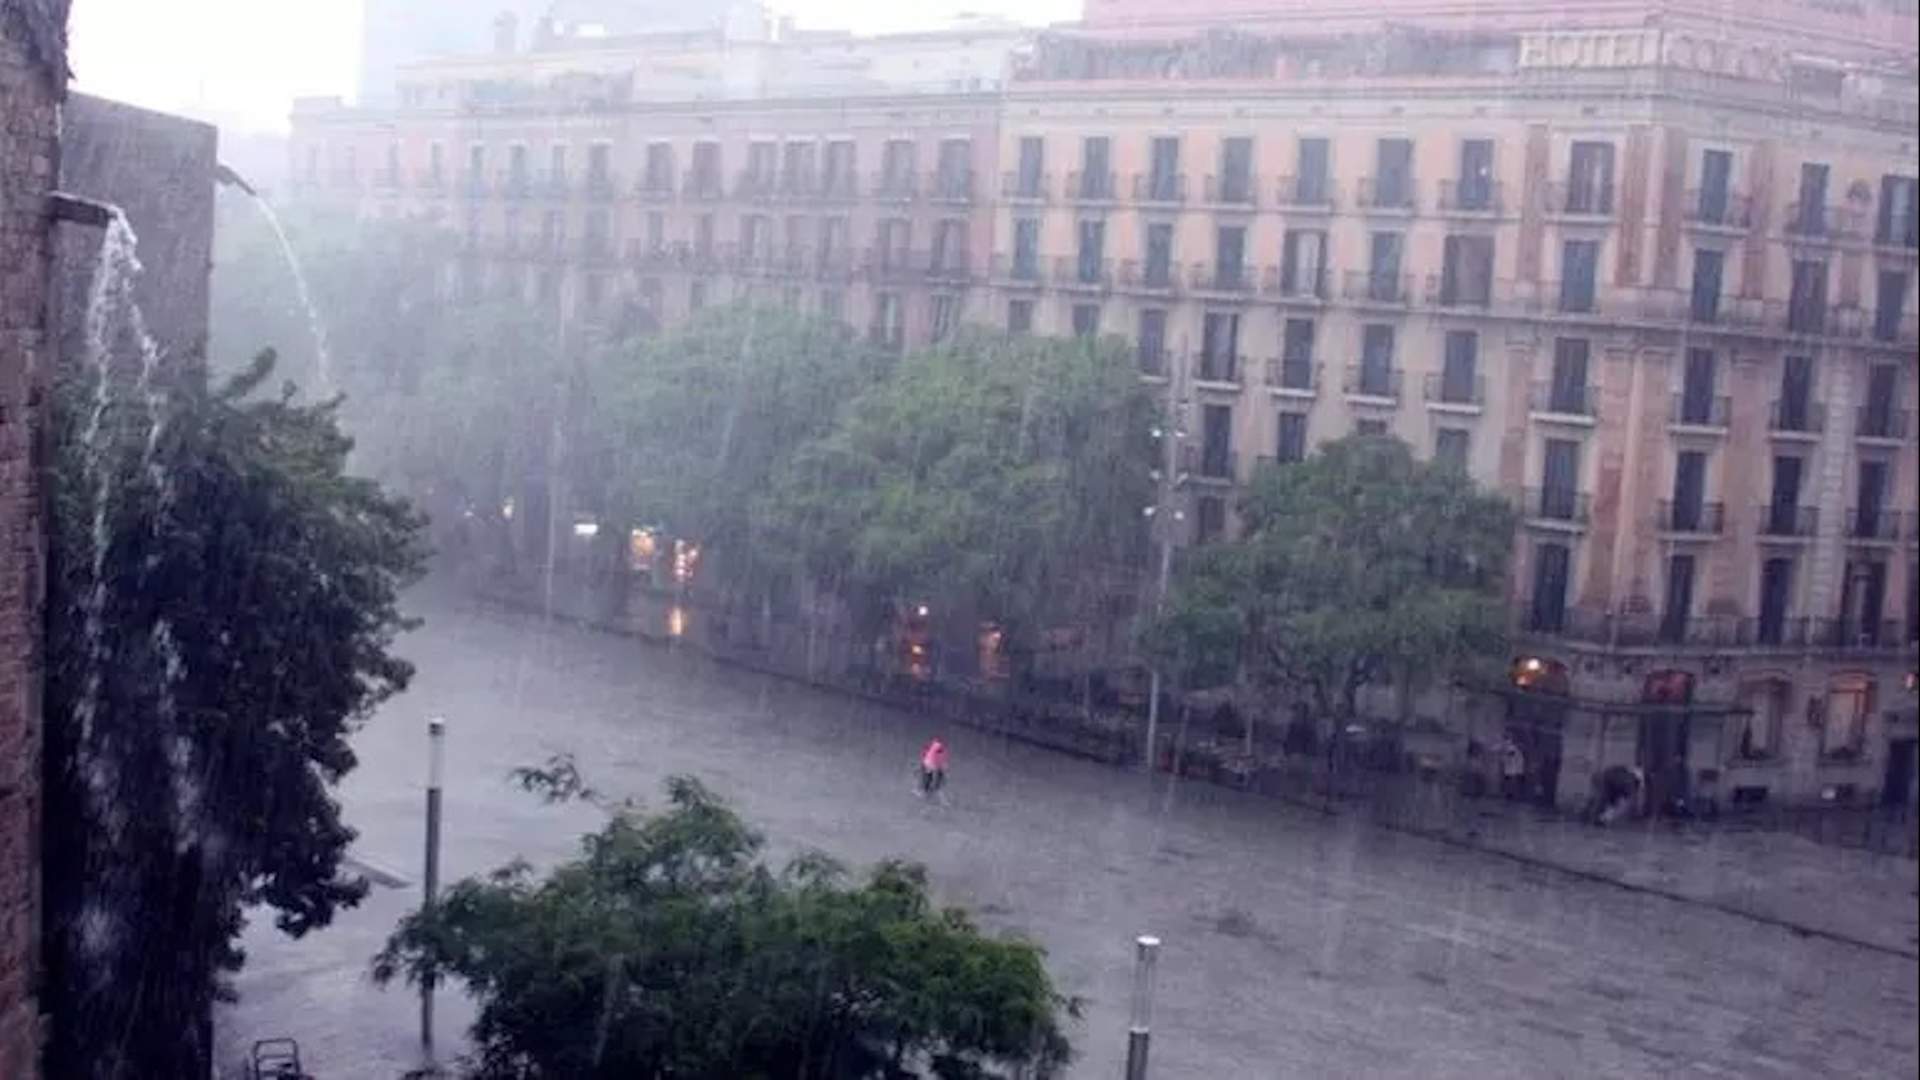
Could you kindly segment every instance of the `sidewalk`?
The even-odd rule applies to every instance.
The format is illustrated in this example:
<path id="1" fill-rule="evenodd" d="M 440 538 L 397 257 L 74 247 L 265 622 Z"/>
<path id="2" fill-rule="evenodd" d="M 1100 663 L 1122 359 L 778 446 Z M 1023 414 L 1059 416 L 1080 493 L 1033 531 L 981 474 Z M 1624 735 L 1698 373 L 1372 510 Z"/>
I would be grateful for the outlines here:
<path id="1" fill-rule="evenodd" d="M 1496 799 L 1427 798 L 1415 793 L 1389 804 L 1341 803 L 1338 810 L 1371 816 L 1377 824 L 1634 890 L 1710 907 L 1788 929 L 1920 959 L 1920 865 L 1907 858 L 1823 844 L 1791 833 L 1743 828 L 1735 823 L 1638 822 L 1602 828 Z"/>

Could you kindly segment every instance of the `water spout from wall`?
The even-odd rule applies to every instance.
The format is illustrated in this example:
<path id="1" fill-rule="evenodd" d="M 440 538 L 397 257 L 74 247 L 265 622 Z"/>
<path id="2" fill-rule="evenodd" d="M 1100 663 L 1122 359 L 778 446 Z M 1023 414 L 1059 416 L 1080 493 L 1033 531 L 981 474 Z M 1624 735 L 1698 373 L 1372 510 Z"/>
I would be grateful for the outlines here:
<path id="1" fill-rule="evenodd" d="M 229 182 L 249 194 L 276 238 L 292 277 L 297 297 L 305 312 L 315 352 L 318 389 L 321 396 L 331 396 L 335 389 L 325 326 L 313 299 L 303 267 L 277 214 L 268 200 L 254 190 L 223 166 L 217 176 L 224 172 L 223 182 Z"/>

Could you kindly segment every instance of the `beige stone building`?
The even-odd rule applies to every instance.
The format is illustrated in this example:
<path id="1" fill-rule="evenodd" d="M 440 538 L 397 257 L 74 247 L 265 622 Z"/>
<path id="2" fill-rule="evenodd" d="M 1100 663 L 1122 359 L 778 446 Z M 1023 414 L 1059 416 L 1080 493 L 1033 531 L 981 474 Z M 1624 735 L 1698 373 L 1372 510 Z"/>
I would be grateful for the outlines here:
<path id="1" fill-rule="evenodd" d="M 1724 801 L 1909 798 L 1914 772 L 1913 676 L 1920 612 L 1915 504 L 1916 246 L 1920 241 L 1914 5 L 1897 0 L 1838 5 L 1759 0 L 1736 12 L 1681 0 L 1553 5 L 1375 0 L 1367 6 L 1217 0 L 1166 18 L 1139 0 L 1090 0 L 1084 22 L 1036 34 L 989 26 L 882 40 L 799 34 L 762 24 L 707 34 L 542 42 L 409 68 L 390 110 L 309 103 L 295 114 L 293 175 L 303 197 L 353 200 L 367 213 L 435 214 L 464 239 L 451 287 L 591 313 L 637 304 L 665 320 L 741 294 L 828 312 L 890 343 L 918 344 L 968 320 L 1016 332 L 1122 334 L 1183 418 L 1181 498 L 1194 543 L 1232 532 L 1233 490 L 1262 459 L 1288 460 L 1355 430 L 1392 433 L 1514 498 L 1524 517 L 1513 566 L 1515 685 L 1496 695 L 1410 706 L 1522 740 L 1544 798 L 1578 799 L 1598 765 L 1634 761 L 1674 791 L 1712 786 Z"/>

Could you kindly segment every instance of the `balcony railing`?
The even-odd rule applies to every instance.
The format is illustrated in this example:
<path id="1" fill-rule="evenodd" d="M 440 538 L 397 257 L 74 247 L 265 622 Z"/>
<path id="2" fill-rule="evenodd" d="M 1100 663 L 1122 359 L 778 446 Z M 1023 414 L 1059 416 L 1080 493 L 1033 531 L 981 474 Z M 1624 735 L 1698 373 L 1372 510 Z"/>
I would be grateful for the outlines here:
<path id="1" fill-rule="evenodd" d="M 1894 541 L 1900 538 L 1901 515 L 1896 511 L 1882 508 L 1866 507 L 1849 507 L 1845 519 L 1848 538 L 1865 541 Z"/>
<path id="2" fill-rule="evenodd" d="M 1168 373 L 1170 365 L 1170 352 L 1163 348 L 1156 348 L 1143 345 L 1136 348 L 1137 367 L 1141 375 L 1157 378 L 1165 377 Z"/>
<path id="3" fill-rule="evenodd" d="M 1826 413 L 1824 403 L 1807 401 L 1798 402 L 1776 399 L 1771 403 L 1770 418 L 1770 430 L 1777 433 L 1817 435 L 1825 431 Z"/>
<path id="4" fill-rule="evenodd" d="M 1862 219 L 1859 212 L 1845 205 L 1825 205 L 1793 201 L 1785 207 L 1783 231 L 1788 235 L 1804 242 L 1816 242 L 1858 238 L 1861 234 Z"/>
<path id="5" fill-rule="evenodd" d="M 950 204 L 962 204 L 971 203 L 975 196 L 975 182 L 973 169 L 958 169 L 938 170 L 933 176 L 928 196 L 931 201 Z"/>
<path id="6" fill-rule="evenodd" d="M 655 202 L 670 200 L 675 194 L 672 173 L 656 172 L 643 176 L 639 184 L 638 193 L 642 199 Z"/>
<path id="7" fill-rule="evenodd" d="M 1257 205 L 1258 178 L 1248 173 L 1223 176 L 1207 175 L 1204 184 L 1204 202 L 1211 206 L 1226 208 L 1251 209 Z"/>
<path id="8" fill-rule="evenodd" d="M 891 170 L 873 174 L 870 179 L 870 190 L 874 198 L 885 201 L 902 202 L 913 200 L 919 194 L 919 178 L 913 170 Z"/>
<path id="9" fill-rule="evenodd" d="M 1443 273 L 1426 275 L 1425 300 L 1429 305 L 1452 308 L 1487 309 L 1492 307 L 1494 296 L 1491 281 L 1477 278 L 1470 282 L 1464 274 L 1457 274 L 1451 277 Z"/>
<path id="10" fill-rule="evenodd" d="M 1232 295 L 1244 295 L 1254 291 L 1256 279 L 1252 266 L 1244 264 L 1196 263 L 1190 267 L 1189 282 L 1192 290 Z"/>
<path id="11" fill-rule="evenodd" d="M 1276 184 L 1276 204 L 1281 207 L 1298 211 L 1330 212 L 1339 204 L 1337 184 L 1329 177 L 1281 176 Z"/>
<path id="12" fill-rule="evenodd" d="M 1319 367 L 1312 359 L 1301 358 L 1271 357 L 1265 361 L 1265 383 L 1271 389 L 1289 391 L 1305 394 L 1317 394 L 1319 381 Z"/>
<path id="13" fill-rule="evenodd" d="M 688 170 L 683 176 L 681 188 L 684 197 L 691 200 L 708 201 L 721 199 L 725 193 L 718 173 L 695 170 Z"/>
<path id="14" fill-rule="evenodd" d="M 618 176 L 610 171 L 590 171 L 584 180 L 583 191 L 587 199 L 598 201 L 608 201 L 614 199 L 618 191 Z"/>
<path id="15" fill-rule="evenodd" d="M 1135 260 L 1120 260 L 1117 270 L 1117 282 L 1122 289 L 1140 291 L 1170 293 L 1177 292 L 1181 286 L 1181 276 L 1176 265 L 1169 260 L 1151 260 L 1143 262 Z"/>
<path id="16" fill-rule="evenodd" d="M 478 197 L 487 195 L 490 191 L 489 179 L 483 174 L 470 172 L 462 174 L 460 182 L 463 193 L 469 196 Z"/>
<path id="17" fill-rule="evenodd" d="M 1108 290 L 1112 285 L 1112 261 L 1107 259 L 1084 256 L 1059 256 L 1054 259 L 1052 280 L 1055 284 L 1066 288 L 1079 289 Z"/>
<path id="18" fill-rule="evenodd" d="M 1052 189 L 1052 174 L 1045 172 L 1023 174 L 1017 171 L 1003 172 L 1001 190 L 1003 198 L 1013 201 L 1024 201 L 1039 202 L 1047 200 Z"/>
<path id="19" fill-rule="evenodd" d="M 1730 397 L 1722 395 L 1690 395 L 1683 392 L 1674 394 L 1671 401 L 1670 423 L 1679 426 L 1715 428 L 1724 428 L 1728 426 L 1730 413 Z"/>
<path id="20" fill-rule="evenodd" d="M 1080 202 L 1107 202 L 1116 199 L 1115 179 L 1111 170 L 1099 171 L 1073 171 L 1067 175 L 1067 199 Z"/>
<path id="21" fill-rule="evenodd" d="M 750 170 L 737 173 L 732 192 L 735 199 L 759 202 L 773 200 L 779 193 L 777 177 L 774 173 Z"/>
<path id="22" fill-rule="evenodd" d="M 859 195 L 858 176 L 850 169 L 832 170 L 822 173 L 816 196 L 823 201 L 840 202 L 855 201 Z"/>
<path id="23" fill-rule="evenodd" d="M 1690 535 L 1720 535 L 1724 528 L 1724 504 L 1719 502 L 1675 503 L 1669 500 L 1661 500 L 1658 504 L 1658 530 L 1664 533 Z"/>
<path id="24" fill-rule="evenodd" d="M 1546 214 L 1555 217 L 1576 217 L 1603 218 L 1614 214 L 1614 191 L 1612 185 L 1579 185 L 1562 181 L 1549 183 L 1544 188 Z"/>
<path id="25" fill-rule="evenodd" d="M 1530 520 L 1585 525 L 1590 519 L 1590 495 L 1565 487 L 1526 488 L 1522 513 Z"/>
<path id="26" fill-rule="evenodd" d="M 1241 381 L 1241 358 L 1237 353 L 1225 350 L 1216 350 L 1210 353 L 1204 350 L 1193 356 L 1192 372 L 1196 382 L 1236 385 Z"/>
<path id="27" fill-rule="evenodd" d="M 1189 444 L 1182 447 L 1181 463 L 1184 470 L 1189 476 L 1209 480 L 1232 482 L 1236 476 L 1235 457 L 1230 451 L 1208 453 L 1203 446 Z"/>
<path id="28" fill-rule="evenodd" d="M 1440 182 L 1437 208 L 1441 213 L 1453 215 L 1499 215 L 1504 213 L 1505 195 L 1502 182 L 1492 180 L 1472 181 L 1445 180 Z"/>
<path id="29" fill-rule="evenodd" d="M 1430 373 L 1424 379 L 1425 399 L 1432 404 L 1479 407 L 1485 403 L 1485 381 L 1483 377 L 1449 377 L 1444 373 Z"/>
<path id="30" fill-rule="evenodd" d="M 1342 297 L 1348 301 L 1401 307 L 1409 305 L 1411 296 L 1411 275 L 1407 274 L 1370 271 L 1348 271 L 1345 276 Z"/>
<path id="31" fill-rule="evenodd" d="M 499 197 L 511 200 L 523 200 L 532 197 L 535 186 L 533 176 L 524 172 L 505 171 L 501 174 L 494 186 L 494 191 Z"/>
<path id="32" fill-rule="evenodd" d="M 1283 266 L 1269 266 L 1265 270 L 1262 293 L 1274 299 L 1294 301 L 1312 304 L 1327 302 L 1331 297 L 1331 273 L 1324 265 L 1309 271 L 1298 271 L 1290 276 L 1283 273 Z"/>
<path id="33" fill-rule="evenodd" d="M 1758 531 L 1761 536 L 1780 538 L 1809 538 L 1816 535 L 1818 527 L 1818 507 L 1813 505 L 1782 504 L 1763 504 L 1757 507 Z"/>
<path id="34" fill-rule="evenodd" d="M 1412 178 L 1386 179 L 1375 177 L 1360 178 L 1356 188 L 1355 206 L 1362 210 L 1386 213 L 1409 214 L 1415 212 L 1417 206 L 1416 185 Z"/>
<path id="35" fill-rule="evenodd" d="M 1844 651 L 1900 649 L 1904 644 L 1901 625 L 1895 620 L 1821 619 L 1782 616 L 1765 618 L 1725 615 L 1675 617 L 1664 613 L 1612 611 L 1578 606 L 1567 608 L 1556 626 L 1536 626 L 1528 619 L 1530 631 L 1583 642 L 1631 647 L 1676 646 L 1717 649 L 1738 648 L 1830 649 Z"/>
<path id="36" fill-rule="evenodd" d="M 1396 403 L 1402 398 L 1404 371 L 1384 366 L 1359 363 L 1347 365 L 1342 392 L 1351 397 L 1376 399 Z"/>
<path id="37" fill-rule="evenodd" d="M 990 274 L 997 280 L 1019 283 L 1029 283 L 1038 286 L 1044 278 L 1042 259 L 1036 254 L 1031 253 L 1023 254 L 1017 253 L 1013 255 L 995 254 L 990 261 Z"/>
<path id="38" fill-rule="evenodd" d="M 1751 203 L 1747 196 L 1729 191 L 1716 192 L 1706 189 L 1694 189 L 1686 192 L 1684 199 L 1684 221 L 1690 226 L 1729 230 L 1747 230 L 1751 224 Z"/>
<path id="39" fill-rule="evenodd" d="M 1807 643 L 1812 648 L 1845 651 L 1861 650 L 1870 651 L 1899 649 L 1906 643 L 1901 624 L 1896 620 L 1857 618 L 1818 618 L 1809 620 Z"/>
<path id="40" fill-rule="evenodd" d="M 1907 436 L 1909 415 L 1908 410 L 1877 405 L 1857 406 L 1856 437 L 1891 440 L 1901 440 Z"/>
<path id="41" fill-rule="evenodd" d="M 1533 412 L 1541 414 L 1594 418 L 1597 414 L 1595 388 L 1589 385 L 1539 381 L 1532 386 L 1531 407 Z"/>
<path id="42" fill-rule="evenodd" d="M 1184 203 L 1187 198 L 1187 176 L 1183 173 L 1135 173 L 1132 178 L 1132 199 L 1139 203 L 1176 204 Z"/>

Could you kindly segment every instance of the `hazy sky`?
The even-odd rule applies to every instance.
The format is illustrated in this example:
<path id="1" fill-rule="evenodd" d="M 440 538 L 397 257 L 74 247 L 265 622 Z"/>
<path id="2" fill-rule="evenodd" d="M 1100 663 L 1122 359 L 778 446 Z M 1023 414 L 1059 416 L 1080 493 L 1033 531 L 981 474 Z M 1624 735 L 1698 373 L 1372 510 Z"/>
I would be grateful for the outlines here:
<path id="1" fill-rule="evenodd" d="M 240 127 L 282 129 L 291 97 L 310 94 L 351 94 L 358 64 L 359 0 L 74 0 L 71 23 L 71 55 L 78 89 L 157 109 L 191 112 Z M 1075 18 L 1079 0 L 911 0 L 907 3 L 874 3 L 869 0 L 777 0 L 770 6 L 810 27 L 847 27 L 868 32 L 935 26 L 955 11 L 990 12 L 1037 23 Z M 487 0 L 471 0 L 479 18 L 486 18 Z"/>

